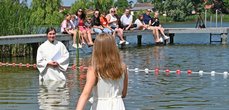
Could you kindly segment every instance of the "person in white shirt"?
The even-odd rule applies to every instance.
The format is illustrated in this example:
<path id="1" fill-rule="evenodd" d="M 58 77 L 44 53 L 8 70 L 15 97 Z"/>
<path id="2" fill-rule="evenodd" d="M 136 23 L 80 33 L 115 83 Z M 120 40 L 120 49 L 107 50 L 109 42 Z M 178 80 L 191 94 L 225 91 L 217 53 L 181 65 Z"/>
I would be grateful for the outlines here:
<path id="1" fill-rule="evenodd" d="M 133 24 L 133 17 L 130 13 L 130 9 L 125 9 L 125 13 L 121 16 L 120 20 L 122 25 L 123 25 L 124 30 L 131 30 L 129 29 L 137 26 Z"/>
<path id="2" fill-rule="evenodd" d="M 47 41 L 46 41 L 40 45 L 37 51 L 37 58 L 36 56 L 37 67 L 40 73 L 39 76 L 39 80 L 48 80 L 61 81 L 65 81 L 66 79 L 64 75 L 64 74 L 68 67 L 69 63 L 69 53 L 66 48 L 64 44 L 61 42 L 56 40 L 56 32 L 55 28 L 48 28 L 46 32 L 47 36 Z"/>

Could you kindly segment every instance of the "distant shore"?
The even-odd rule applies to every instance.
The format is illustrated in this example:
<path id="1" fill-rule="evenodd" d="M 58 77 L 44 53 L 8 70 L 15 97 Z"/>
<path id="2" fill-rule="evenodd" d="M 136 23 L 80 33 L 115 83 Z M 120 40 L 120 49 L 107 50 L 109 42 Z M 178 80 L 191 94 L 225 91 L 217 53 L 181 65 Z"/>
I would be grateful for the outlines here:
<path id="1" fill-rule="evenodd" d="M 160 19 L 161 23 L 164 23 L 162 24 L 167 23 L 183 23 L 196 22 L 197 20 L 197 15 L 190 15 L 192 16 L 188 16 L 186 20 L 181 22 L 177 22 L 172 20 L 171 18 L 163 16 L 160 16 Z M 229 14 L 224 14 L 223 17 L 223 22 L 229 22 Z M 213 14 L 212 17 L 212 22 L 215 22 L 215 14 Z M 208 16 L 207 19 L 207 21 L 210 21 L 210 16 Z M 220 22 L 220 17 L 218 14 L 218 22 Z M 204 22 L 204 15 L 202 15 L 203 20 Z"/>

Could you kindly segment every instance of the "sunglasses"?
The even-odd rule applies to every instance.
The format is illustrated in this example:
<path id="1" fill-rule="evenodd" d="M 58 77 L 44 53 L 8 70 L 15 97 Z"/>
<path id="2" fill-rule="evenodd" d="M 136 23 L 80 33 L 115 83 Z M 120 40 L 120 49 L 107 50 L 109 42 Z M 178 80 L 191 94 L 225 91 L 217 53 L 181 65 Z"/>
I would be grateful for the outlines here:
<path id="1" fill-rule="evenodd" d="M 77 11 L 80 12 L 82 12 L 82 10 Z"/>
<path id="2" fill-rule="evenodd" d="M 113 13 L 116 11 L 111 11 Z"/>
<path id="3" fill-rule="evenodd" d="M 94 14 L 98 14 L 100 13 L 96 13 Z"/>

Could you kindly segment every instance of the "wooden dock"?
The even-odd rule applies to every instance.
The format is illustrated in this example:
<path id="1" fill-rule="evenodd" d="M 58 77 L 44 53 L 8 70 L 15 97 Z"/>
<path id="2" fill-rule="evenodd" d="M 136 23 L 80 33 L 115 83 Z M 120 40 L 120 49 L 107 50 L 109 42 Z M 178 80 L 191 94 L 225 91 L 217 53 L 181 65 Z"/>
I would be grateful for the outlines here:
<path id="1" fill-rule="evenodd" d="M 209 34 L 210 36 L 210 42 L 211 40 L 211 36 L 216 34 L 221 36 L 221 43 L 223 44 L 227 44 L 227 36 L 229 32 L 229 27 L 224 27 L 220 28 L 182 28 L 165 28 L 165 33 L 170 36 L 170 44 L 174 44 L 174 40 L 175 34 L 180 33 L 178 34 L 182 33 L 186 34 L 201 33 Z M 30 35 L 20 35 L 4 36 L 0 36 L 0 45 L 17 44 L 22 44 L 35 43 L 39 43 L 44 42 L 47 38 L 46 39 L 46 34 L 32 34 Z M 142 39 L 142 35 L 152 34 L 152 31 L 148 30 L 132 30 L 128 31 L 124 31 L 124 36 L 127 37 L 132 36 L 130 37 L 137 36 L 137 43 L 140 44 L 141 44 Z M 72 40 L 72 38 L 70 35 L 64 34 L 57 34 L 57 39 L 64 42 L 67 42 Z"/>
<path id="2" fill-rule="evenodd" d="M 170 44 L 173 44 L 174 42 L 175 33 L 176 34 L 199 34 L 197 33 L 209 34 L 210 38 L 210 43 L 215 41 L 212 41 L 212 36 L 215 35 L 220 35 L 221 39 L 221 43 L 223 44 L 227 44 L 227 36 L 229 32 L 229 27 L 223 27 L 221 28 L 165 28 L 165 34 L 169 35 L 170 37 Z M 131 31 L 125 31 L 124 34 L 126 36 L 137 36 L 138 42 L 138 44 L 141 44 L 142 35 L 151 34 L 152 34 L 152 32 L 148 30 L 143 30 L 145 31 L 139 30 L 135 30 Z"/>

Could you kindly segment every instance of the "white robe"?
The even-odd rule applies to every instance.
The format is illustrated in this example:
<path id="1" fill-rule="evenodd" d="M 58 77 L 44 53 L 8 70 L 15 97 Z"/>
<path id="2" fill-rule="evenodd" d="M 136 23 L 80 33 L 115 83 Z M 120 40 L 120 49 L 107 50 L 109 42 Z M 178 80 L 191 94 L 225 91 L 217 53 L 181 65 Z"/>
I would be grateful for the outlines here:
<path id="1" fill-rule="evenodd" d="M 66 48 L 64 44 L 63 43 L 59 41 L 55 41 L 52 43 L 47 40 L 47 41 L 40 45 L 37 51 L 37 60 L 36 58 L 37 63 L 37 67 L 40 73 L 39 76 L 39 80 L 53 80 L 57 81 L 66 80 L 66 79 L 63 73 L 67 70 L 69 63 L 69 53 Z M 59 66 L 54 68 L 55 67 L 49 66 L 47 66 L 48 62 L 51 62 L 49 61 L 54 61 L 58 62 Z"/>

